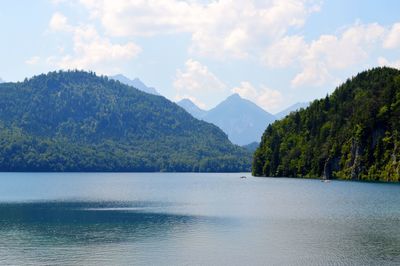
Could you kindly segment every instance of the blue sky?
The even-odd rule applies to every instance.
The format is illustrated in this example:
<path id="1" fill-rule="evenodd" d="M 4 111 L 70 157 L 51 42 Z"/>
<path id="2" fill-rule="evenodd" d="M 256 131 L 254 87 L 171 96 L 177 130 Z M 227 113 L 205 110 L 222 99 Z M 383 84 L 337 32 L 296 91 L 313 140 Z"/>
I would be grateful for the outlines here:
<path id="1" fill-rule="evenodd" d="M 296 102 L 308 101 L 325 96 L 344 80 L 367 68 L 384 65 L 400 68 L 400 2 L 393 0 L 371 1 L 264 0 L 179 1 L 175 0 L 120 0 L 75 0 L 69 1 L 57 0 L 15 1 L 0 1 L 0 33 L 2 37 L 0 44 L 0 78 L 7 81 L 16 81 L 41 73 L 59 69 L 78 69 L 93 70 L 100 74 L 111 75 L 121 73 L 131 78 L 138 77 L 150 86 L 156 87 L 161 94 L 174 101 L 183 98 L 189 98 L 205 109 L 211 108 L 231 94 L 236 93 L 255 102 L 266 110 L 274 113 Z"/>

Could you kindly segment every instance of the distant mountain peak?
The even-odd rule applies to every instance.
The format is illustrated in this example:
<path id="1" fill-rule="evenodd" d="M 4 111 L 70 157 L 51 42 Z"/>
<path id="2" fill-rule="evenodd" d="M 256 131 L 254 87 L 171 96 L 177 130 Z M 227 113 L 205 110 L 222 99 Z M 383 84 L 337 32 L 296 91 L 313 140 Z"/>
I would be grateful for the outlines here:
<path id="1" fill-rule="evenodd" d="M 275 121 L 275 117 L 251 101 L 243 98 L 237 93 L 231 95 L 211 110 L 207 112 L 203 119 L 206 121 L 214 124 L 221 128 L 228 136 L 231 141 L 236 144 L 241 145 L 252 143 L 250 142 L 260 141 L 263 131 L 264 133 L 265 126 Z"/>
<path id="2" fill-rule="evenodd" d="M 275 114 L 274 114 L 277 119 L 280 119 L 285 117 L 292 112 L 300 110 L 301 108 L 305 108 L 309 106 L 310 103 L 308 102 L 298 102 L 294 104 L 279 112 Z"/>
<path id="3" fill-rule="evenodd" d="M 237 93 L 235 93 L 231 95 L 227 98 L 227 100 L 230 99 L 244 99 Z"/>
<path id="4" fill-rule="evenodd" d="M 232 142 L 239 145 L 243 145 L 255 142 L 259 142 L 264 131 L 265 126 L 275 121 L 275 117 L 251 101 L 243 98 L 239 94 L 234 93 L 221 102 L 215 107 L 208 111 L 203 110 L 189 99 L 183 99 L 176 103 L 195 117 L 214 124 L 221 128 L 228 136 Z"/>
<path id="5" fill-rule="evenodd" d="M 125 76 L 121 74 L 116 74 L 118 75 L 111 76 L 110 78 L 118 81 L 122 83 L 136 88 L 144 92 L 156 95 L 160 95 L 155 88 L 146 86 L 139 78 L 135 78 L 132 80 Z"/>
<path id="6" fill-rule="evenodd" d="M 205 115 L 207 112 L 199 107 L 189 99 L 187 98 L 185 98 L 181 100 L 176 103 L 183 108 L 194 117 L 200 119 L 205 116 Z"/>
<path id="7" fill-rule="evenodd" d="M 196 105 L 192 102 L 194 101 L 192 101 L 188 98 L 184 98 L 180 100 L 179 103 L 185 103 L 193 105 Z"/>

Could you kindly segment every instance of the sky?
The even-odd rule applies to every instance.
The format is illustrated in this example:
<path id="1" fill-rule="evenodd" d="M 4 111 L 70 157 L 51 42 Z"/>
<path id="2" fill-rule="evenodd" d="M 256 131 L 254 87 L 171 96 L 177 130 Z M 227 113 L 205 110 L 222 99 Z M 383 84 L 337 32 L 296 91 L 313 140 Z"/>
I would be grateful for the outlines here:
<path id="1" fill-rule="evenodd" d="M 0 79 L 7 81 L 20 81 L 27 77 L 62 69 L 77 69 L 90 70 L 102 75 L 122 74 L 130 78 L 140 78 L 145 84 L 156 88 L 160 94 L 174 101 L 187 97 L 203 109 L 210 109 L 230 95 L 236 93 L 256 103 L 267 111 L 275 113 L 297 102 L 306 102 L 326 96 L 347 79 L 366 69 L 378 66 L 388 66 L 400 68 L 400 0 L 221 0 L 217 1 L 209 0 L 69 0 L 1 0 L 0 5 Z"/>

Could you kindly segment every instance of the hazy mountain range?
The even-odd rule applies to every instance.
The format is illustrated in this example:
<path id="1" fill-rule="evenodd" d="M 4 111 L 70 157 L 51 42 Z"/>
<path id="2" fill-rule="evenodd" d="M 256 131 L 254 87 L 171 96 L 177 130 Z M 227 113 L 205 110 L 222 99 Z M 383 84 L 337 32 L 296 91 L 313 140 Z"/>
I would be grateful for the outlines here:
<path id="1" fill-rule="evenodd" d="M 292 105 L 285 109 L 275 114 L 276 119 L 281 119 L 285 117 L 290 114 L 290 113 L 301 109 L 301 108 L 305 108 L 309 106 L 310 103 L 304 102 L 300 102 L 298 103 L 294 103 L 296 104 Z"/>
<path id="2" fill-rule="evenodd" d="M 245 145 L 255 141 L 260 141 L 260 138 L 266 126 L 274 121 L 275 117 L 250 101 L 242 98 L 237 94 L 233 94 L 205 114 L 203 120 L 214 124 L 221 128 L 228 136 L 233 143 L 240 145 Z"/>
<path id="3" fill-rule="evenodd" d="M 242 98 L 237 94 L 233 94 L 209 111 L 204 110 L 200 108 L 188 99 L 184 99 L 176 103 L 179 105 L 195 117 L 214 124 L 221 128 L 228 136 L 233 143 L 243 146 L 255 142 L 260 142 L 261 137 L 267 125 L 285 116 L 290 113 L 308 105 L 307 103 L 297 103 L 274 115 L 266 111 L 252 102 Z"/>
<path id="4" fill-rule="evenodd" d="M 189 99 L 183 99 L 176 103 L 182 107 L 194 117 L 216 125 L 225 132 L 233 143 L 241 146 L 260 141 L 265 126 L 271 123 L 277 119 L 283 118 L 291 112 L 308 106 L 308 103 L 297 103 L 274 115 L 261 108 L 251 101 L 241 98 L 237 93 L 227 98 L 214 108 L 208 111 L 201 109 Z M 108 77 L 126 85 L 131 86 L 149 94 L 160 95 L 158 91 L 153 87 L 146 86 L 139 78 L 130 79 L 121 74 Z M 0 83 L 4 82 L 0 77 Z"/>
<path id="5" fill-rule="evenodd" d="M 194 117 L 198 119 L 203 119 L 203 118 L 207 113 L 207 111 L 200 108 L 189 99 L 185 98 L 176 103 L 183 108 L 188 112 Z"/>
<path id="6" fill-rule="evenodd" d="M 228 136 L 231 141 L 238 145 L 246 145 L 255 142 L 259 142 L 266 125 L 270 124 L 277 119 L 281 119 L 291 112 L 307 106 L 309 103 L 297 103 L 274 115 L 261 108 L 251 101 L 241 98 L 237 93 L 227 98 L 214 108 L 208 111 L 201 109 L 189 99 L 183 99 L 177 103 L 194 117 L 214 124 L 221 128 Z M 144 92 L 156 95 L 160 95 L 155 88 L 146 86 L 140 79 L 136 78 L 132 80 L 121 74 L 109 77 L 127 85 L 132 86 Z"/>
<path id="7" fill-rule="evenodd" d="M 109 77 L 115 80 L 117 80 L 126 85 L 128 85 L 136 88 L 144 92 L 149 93 L 155 95 L 160 95 L 155 88 L 146 86 L 140 79 L 136 78 L 132 80 L 121 74 L 116 74 L 118 75 L 111 76 Z"/>

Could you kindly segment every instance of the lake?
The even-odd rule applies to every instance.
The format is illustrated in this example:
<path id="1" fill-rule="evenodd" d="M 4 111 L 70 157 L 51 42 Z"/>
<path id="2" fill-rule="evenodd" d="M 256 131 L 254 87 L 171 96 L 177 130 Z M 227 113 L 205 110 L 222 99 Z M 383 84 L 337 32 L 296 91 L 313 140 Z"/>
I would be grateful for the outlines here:
<path id="1" fill-rule="evenodd" d="M 240 179 L 241 174 L 153 173 L 0 173 L 0 265 L 327 265 L 400 265 L 400 186 L 396 184 L 387 184 L 333 181 L 329 183 L 313 180 L 281 178 L 255 178 L 246 173 L 247 179 Z"/>

